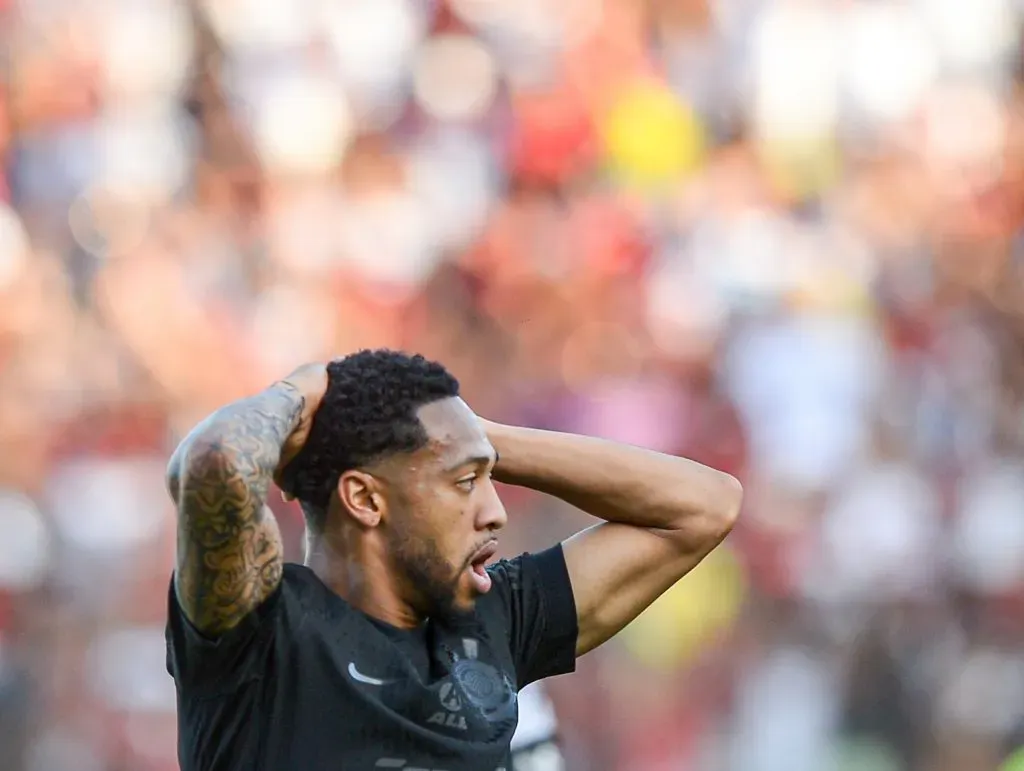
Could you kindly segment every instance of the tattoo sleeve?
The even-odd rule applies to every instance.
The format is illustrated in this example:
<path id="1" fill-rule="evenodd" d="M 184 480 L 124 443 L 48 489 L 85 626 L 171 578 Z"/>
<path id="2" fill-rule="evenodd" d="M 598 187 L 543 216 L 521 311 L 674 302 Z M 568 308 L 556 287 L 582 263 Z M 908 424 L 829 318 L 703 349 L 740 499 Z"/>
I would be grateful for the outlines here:
<path id="1" fill-rule="evenodd" d="M 278 384 L 256 396 L 225 406 L 198 425 L 176 450 L 168 466 L 168 486 L 178 508 L 177 563 L 175 577 L 177 597 L 186 616 L 202 632 L 216 636 L 233 628 L 275 590 L 281 579 L 283 566 L 282 547 L 278 526 L 265 502 L 272 478 L 281 456 L 281 447 L 296 426 L 303 408 L 303 396 L 286 384 Z"/>

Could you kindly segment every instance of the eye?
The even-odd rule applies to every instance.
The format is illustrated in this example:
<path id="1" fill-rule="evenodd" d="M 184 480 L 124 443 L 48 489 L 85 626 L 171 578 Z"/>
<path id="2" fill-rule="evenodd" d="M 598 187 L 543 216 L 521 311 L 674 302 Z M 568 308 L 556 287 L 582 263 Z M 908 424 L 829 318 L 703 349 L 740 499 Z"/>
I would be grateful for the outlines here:
<path id="1" fill-rule="evenodd" d="M 467 477 L 459 480 L 456 485 L 465 492 L 472 492 L 475 488 L 475 483 L 478 477 L 474 474 L 473 476 Z"/>

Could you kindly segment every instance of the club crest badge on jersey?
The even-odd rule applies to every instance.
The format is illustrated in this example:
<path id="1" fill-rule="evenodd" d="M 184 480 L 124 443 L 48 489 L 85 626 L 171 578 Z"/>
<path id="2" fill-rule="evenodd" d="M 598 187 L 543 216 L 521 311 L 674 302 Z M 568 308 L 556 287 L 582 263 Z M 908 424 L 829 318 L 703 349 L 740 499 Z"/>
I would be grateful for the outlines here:
<path id="1" fill-rule="evenodd" d="M 478 660 L 479 646 L 477 639 L 463 638 L 464 657 L 456 659 L 452 666 L 451 676 L 466 700 L 470 704 L 489 722 L 499 722 L 516 718 L 516 689 L 507 676 L 488 663 Z"/>
<path id="2" fill-rule="evenodd" d="M 464 709 L 468 708 L 493 729 L 516 719 L 517 694 L 513 683 L 495 667 L 479 659 L 479 642 L 471 638 L 463 638 L 463 656 L 453 656 L 450 680 L 442 685 L 438 692 L 443 709 L 436 712 L 429 718 L 428 722 L 461 731 L 467 730 L 468 726 Z"/>

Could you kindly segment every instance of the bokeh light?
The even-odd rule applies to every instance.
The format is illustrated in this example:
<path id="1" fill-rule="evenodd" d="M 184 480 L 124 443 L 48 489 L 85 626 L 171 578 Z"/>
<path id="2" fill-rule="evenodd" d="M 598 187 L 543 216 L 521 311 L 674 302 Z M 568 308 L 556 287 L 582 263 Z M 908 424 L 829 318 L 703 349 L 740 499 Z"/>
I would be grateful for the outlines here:
<path id="1" fill-rule="evenodd" d="M 683 104 L 668 90 L 653 84 L 642 84 L 625 92 L 609 111 L 604 127 L 605 140 L 609 159 L 614 169 L 628 180 L 648 184 L 673 180 L 694 169 L 700 161 L 703 144 L 703 131 L 697 117 L 689 107 Z"/>
<path id="2" fill-rule="evenodd" d="M 5 491 L 0 494 L 0 515 L 6 527 L 7 535 L 0 549 L 0 585 L 23 591 L 31 590 L 42 583 L 49 569 L 52 556 L 51 536 L 42 514 L 34 502 L 28 497 Z"/>
<path id="3" fill-rule="evenodd" d="M 339 163 L 352 134 L 352 116 L 343 93 L 332 80 L 309 73 L 284 77 L 270 85 L 256 109 L 254 125 L 254 138 L 257 151 L 268 169 L 282 173 L 321 173 Z"/>
<path id="4" fill-rule="evenodd" d="M 147 200 L 167 200 L 185 185 L 188 177 L 187 163 L 191 140 L 189 123 L 182 113 L 170 110 L 150 108 L 112 111 L 105 116 L 99 151 L 100 170 L 99 177 L 106 186 L 118 189 L 131 189 L 135 195 Z"/>
<path id="5" fill-rule="evenodd" d="M 751 120 L 758 135 L 768 142 L 814 141 L 832 133 L 837 122 L 840 70 L 839 47 L 837 37 L 839 20 L 822 6 L 792 2 L 780 2 L 767 8 L 760 18 L 755 34 L 752 64 L 754 68 Z"/>
<path id="6" fill-rule="evenodd" d="M 408 68 L 412 66 L 428 20 L 426 14 L 427 4 L 410 0 L 349 0 L 345 2 L 326 4 L 323 16 L 324 29 L 334 64 L 348 94 L 354 114 L 369 127 L 384 128 L 397 118 L 409 88 Z"/>
<path id="7" fill-rule="evenodd" d="M 29 245 L 26 232 L 22 223 L 16 212 L 6 205 L 0 205 L 0 290 L 9 284 L 19 275 L 26 260 L 29 256 Z"/>
<path id="8" fill-rule="evenodd" d="M 854 5 L 849 12 L 847 20 L 851 51 L 846 74 L 848 86 L 860 117 L 869 121 L 893 121 L 908 118 L 921 104 L 940 71 L 939 57 L 924 21 L 908 6 L 899 3 L 889 4 L 862 2 Z"/>
<path id="9" fill-rule="evenodd" d="M 104 43 L 102 48 L 106 85 L 116 99 L 128 101 L 135 100 L 172 99 L 180 95 L 190 74 L 193 42 L 187 9 L 182 5 L 166 0 L 148 5 L 135 6 L 126 3 L 118 13 L 105 18 Z M 162 41 L 159 46 L 152 45 L 155 39 Z"/>
<path id="10" fill-rule="evenodd" d="M 202 6 L 211 25 L 219 38 L 228 48 L 236 50 L 239 54 L 288 49 L 308 41 L 314 31 L 315 19 L 311 4 L 303 2 L 284 4 L 268 0 L 202 0 Z"/>
<path id="11" fill-rule="evenodd" d="M 414 74 L 416 99 L 424 110 L 440 120 L 463 121 L 481 117 L 490 108 L 498 87 L 498 72 L 492 56 L 481 43 L 467 36 L 446 35 L 434 37 L 420 52 Z"/>

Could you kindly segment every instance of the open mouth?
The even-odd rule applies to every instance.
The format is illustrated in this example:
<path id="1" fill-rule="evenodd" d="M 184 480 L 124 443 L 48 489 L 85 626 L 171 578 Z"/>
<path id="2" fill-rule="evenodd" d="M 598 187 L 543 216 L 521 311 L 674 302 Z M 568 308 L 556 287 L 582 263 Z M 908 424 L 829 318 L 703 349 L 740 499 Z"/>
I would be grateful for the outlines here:
<path id="1" fill-rule="evenodd" d="M 491 579 L 486 570 L 487 563 L 494 557 L 497 552 L 498 547 L 496 541 L 490 541 L 473 554 L 469 564 L 471 577 L 478 592 L 482 594 L 486 593 L 491 587 Z"/>

